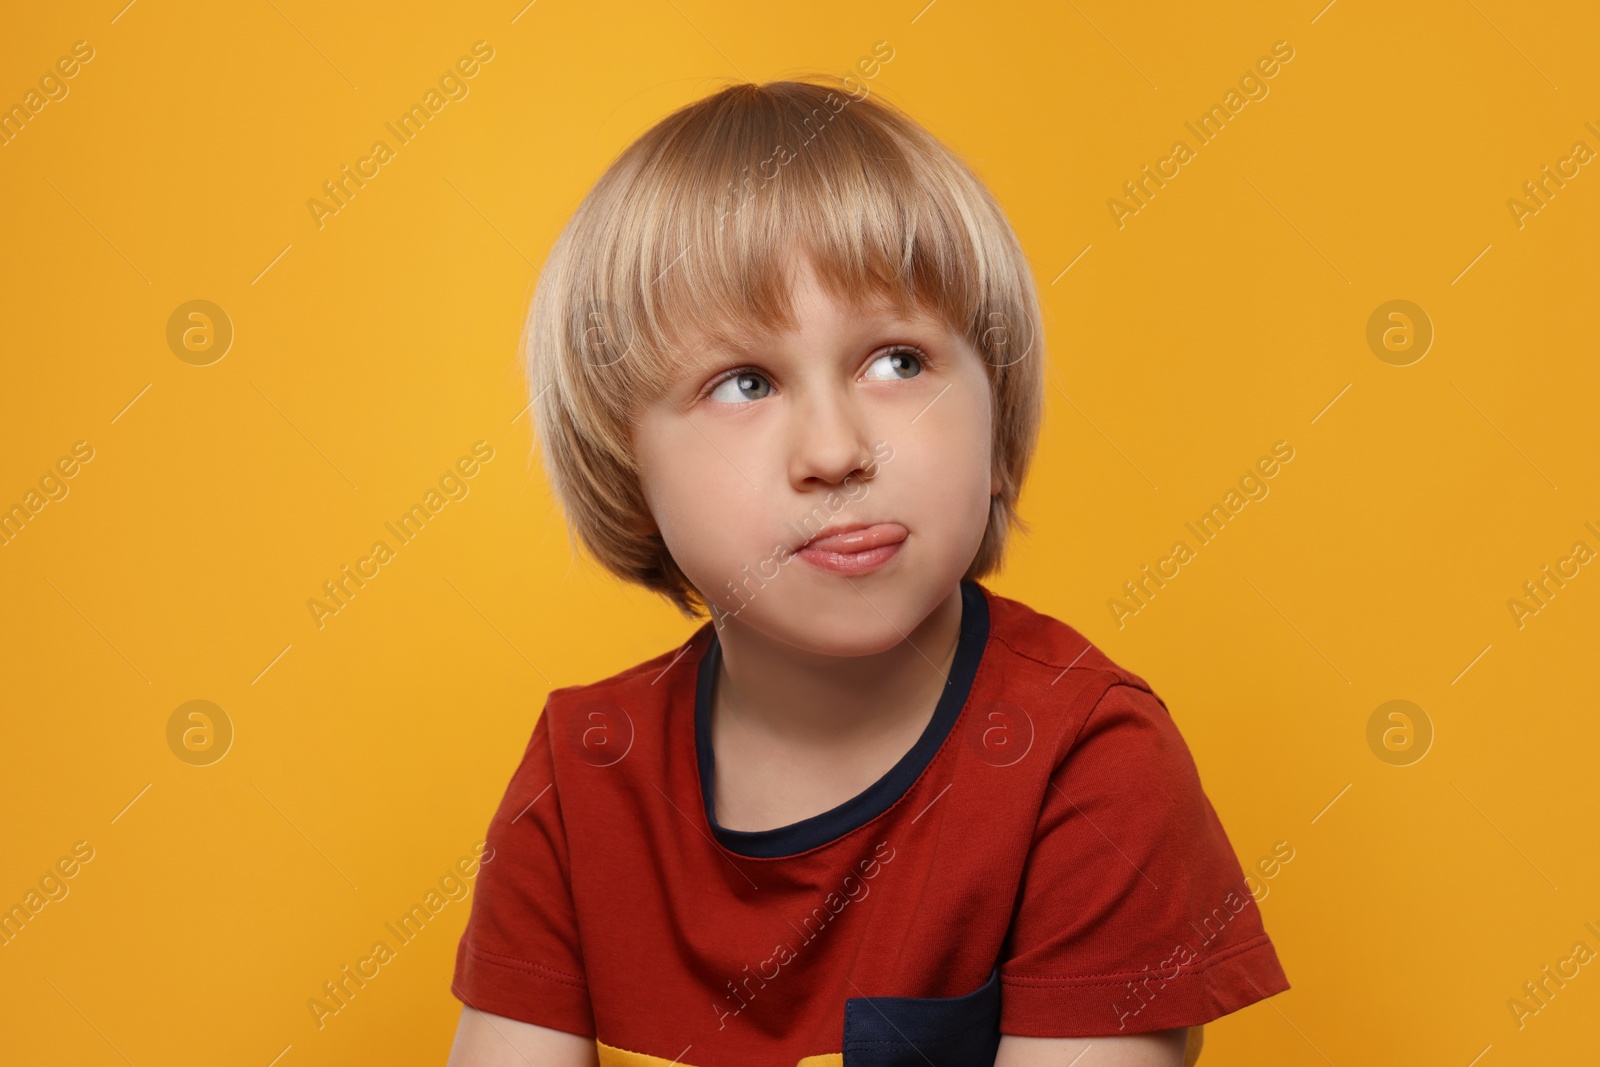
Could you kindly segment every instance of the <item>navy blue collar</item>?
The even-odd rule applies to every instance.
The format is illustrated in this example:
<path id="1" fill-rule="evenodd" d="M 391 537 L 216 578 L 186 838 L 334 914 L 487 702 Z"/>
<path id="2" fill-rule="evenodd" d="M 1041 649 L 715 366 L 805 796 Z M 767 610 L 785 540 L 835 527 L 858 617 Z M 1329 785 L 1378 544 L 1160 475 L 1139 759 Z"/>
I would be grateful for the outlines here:
<path id="1" fill-rule="evenodd" d="M 721 660 L 720 644 L 713 624 L 710 640 L 698 667 L 695 707 L 695 741 L 704 812 L 714 836 L 727 850 L 753 858 L 774 858 L 799 854 L 835 840 L 887 811 L 911 787 L 942 746 L 966 702 L 990 633 L 987 597 L 974 581 L 961 581 L 962 612 L 958 642 L 945 687 L 933 715 L 919 739 L 889 771 L 862 792 L 830 810 L 789 825 L 758 831 L 731 830 L 718 825 L 714 813 L 714 754 L 710 731 L 712 700 Z"/>

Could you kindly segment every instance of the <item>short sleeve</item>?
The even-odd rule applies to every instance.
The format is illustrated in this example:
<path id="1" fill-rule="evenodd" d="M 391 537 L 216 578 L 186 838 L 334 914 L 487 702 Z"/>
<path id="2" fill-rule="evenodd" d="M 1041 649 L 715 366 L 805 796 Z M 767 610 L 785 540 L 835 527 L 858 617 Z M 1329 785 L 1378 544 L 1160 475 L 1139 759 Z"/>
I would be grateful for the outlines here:
<path id="1" fill-rule="evenodd" d="M 1290 988 L 1236 855 L 1205 793 L 1189 750 L 1161 699 L 1139 686 L 1120 683 L 1109 686 L 1086 718 L 1075 742 L 1052 770 L 1025 865 L 1016 908 L 1001 957 L 1002 1033 L 1041 1037 L 1113 1036 L 1202 1024 Z"/>
<path id="2" fill-rule="evenodd" d="M 570 884 L 569 851 L 555 779 L 547 716 L 548 703 L 535 725 L 527 748 L 490 823 L 467 925 L 458 946 L 451 992 L 467 1005 L 497 1015 L 589 1037 L 596 1035 L 583 965 Z"/>

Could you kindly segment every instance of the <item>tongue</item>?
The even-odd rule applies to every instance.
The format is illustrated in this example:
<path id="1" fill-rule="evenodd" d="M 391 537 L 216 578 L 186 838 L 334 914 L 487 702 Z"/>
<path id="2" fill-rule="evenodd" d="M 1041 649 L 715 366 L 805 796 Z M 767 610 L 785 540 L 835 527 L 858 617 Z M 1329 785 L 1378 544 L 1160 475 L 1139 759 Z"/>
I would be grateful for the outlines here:
<path id="1" fill-rule="evenodd" d="M 897 523 L 880 523 L 862 529 L 836 534 L 810 542 L 805 548 L 838 553 L 857 553 L 903 540 L 907 534 L 906 528 Z"/>

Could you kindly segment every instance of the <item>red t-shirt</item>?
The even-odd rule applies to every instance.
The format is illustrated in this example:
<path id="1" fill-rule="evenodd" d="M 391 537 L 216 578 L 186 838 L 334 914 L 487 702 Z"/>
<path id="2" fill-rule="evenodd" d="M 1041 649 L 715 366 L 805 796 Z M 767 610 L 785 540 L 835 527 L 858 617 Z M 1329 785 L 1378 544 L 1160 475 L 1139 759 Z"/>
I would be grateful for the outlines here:
<path id="1" fill-rule="evenodd" d="M 1067 625 L 966 580 L 960 637 L 944 693 L 922 737 L 882 779 L 834 809 L 778 829 L 734 832 L 715 823 L 709 713 L 721 649 L 710 621 L 681 646 L 604 681 L 552 691 L 487 833 L 488 846 L 457 960 L 452 991 L 467 1004 L 488 1012 L 597 1039 L 602 1064 L 750 1067 L 754 1065 L 991 1064 L 1001 1034 L 1053 1037 L 1118 1035 L 1203 1024 L 1289 987 L 1235 854 L 1204 791 L 1189 750 L 1159 696 Z"/>

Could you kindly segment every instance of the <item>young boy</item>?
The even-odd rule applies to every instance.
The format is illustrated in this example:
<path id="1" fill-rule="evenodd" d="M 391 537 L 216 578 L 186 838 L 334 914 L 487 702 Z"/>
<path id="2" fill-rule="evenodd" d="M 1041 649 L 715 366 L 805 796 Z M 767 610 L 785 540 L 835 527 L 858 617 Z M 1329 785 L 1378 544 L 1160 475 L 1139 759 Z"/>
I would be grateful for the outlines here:
<path id="1" fill-rule="evenodd" d="M 1040 313 L 1027 262 L 1003 213 L 970 170 L 925 130 L 854 83 L 815 80 L 735 85 L 671 114 L 629 147 L 595 184 L 552 249 L 531 309 L 529 352 L 542 449 L 552 483 L 581 542 L 608 569 L 708 618 L 682 645 L 601 682 L 552 691 L 487 833 L 489 852 L 458 953 L 452 991 L 465 1003 L 450 1063 L 683 1067 L 1067 1064 L 1092 1045 L 1096 1067 L 1192 1063 L 1202 1024 L 1289 987 L 1235 855 L 1165 705 L 1142 678 L 1114 663 L 1075 629 L 978 584 L 998 567 L 1039 427 L 1043 378 Z"/>

